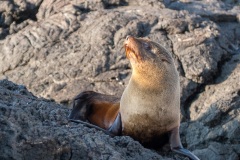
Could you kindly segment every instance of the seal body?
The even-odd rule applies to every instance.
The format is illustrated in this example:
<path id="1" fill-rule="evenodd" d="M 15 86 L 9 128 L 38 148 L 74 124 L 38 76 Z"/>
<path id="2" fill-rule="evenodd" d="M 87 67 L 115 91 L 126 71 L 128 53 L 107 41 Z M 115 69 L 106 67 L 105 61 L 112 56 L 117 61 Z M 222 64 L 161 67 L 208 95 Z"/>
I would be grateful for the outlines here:
<path id="1" fill-rule="evenodd" d="M 180 88 L 179 77 L 172 58 L 168 51 L 160 45 L 147 39 L 128 37 L 125 43 L 126 54 L 131 63 L 132 69 L 132 74 L 129 83 L 125 89 L 121 98 L 120 105 L 120 110 L 122 121 L 122 131 L 124 135 L 129 135 L 144 144 L 151 145 L 155 145 L 156 140 L 160 139 L 167 133 L 180 126 Z"/>
<path id="2" fill-rule="evenodd" d="M 120 104 L 119 105 L 120 98 L 114 96 L 102 94 L 91 91 L 86 91 L 81 93 L 74 98 L 72 111 L 69 116 L 69 119 L 87 121 L 95 125 L 107 130 L 108 129 L 112 126 L 119 112 L 119 108 Z"/>
<path id="3" fill-rule="evenodd" d="M 186 156 L 194 160 L 198 160 L 200 159 L 188 150 L 183 148 L 179 135 L 180 117 L 180 86 L 178 73 L 175 67 L 174 62 L 169 52 L 162 46 L 148 39 L 131 37 L 133 36 L 128 36 L 125 41 L 126 56 L 130 61 L 132 68 L 132 74 L 129 83 L 122 94 L 121 99 L 116 97 L 101 94 L 94 92 L 83 92 L 76 97 L 74 101 L 73 109 L 69 117 L 71 119 L 76 119 L 85 120 L 95 125 L 107 130 L 107 132 L 116 135 L 127 135 L 139 141 L 146 146 L 157 147 L 169 141 L 171 149 L 175 152 Z"/>

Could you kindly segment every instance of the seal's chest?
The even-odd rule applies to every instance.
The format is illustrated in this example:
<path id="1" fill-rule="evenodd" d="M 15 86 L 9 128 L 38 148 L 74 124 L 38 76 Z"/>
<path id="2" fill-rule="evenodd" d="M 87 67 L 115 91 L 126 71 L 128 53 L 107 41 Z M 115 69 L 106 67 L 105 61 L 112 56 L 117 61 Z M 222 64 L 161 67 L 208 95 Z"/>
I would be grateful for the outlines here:
<path id="1" fill-rule="evenodd" d="M 145 114 L 141 115 L 131 115 L 127 121 L 123 122 L 123 135 L 127 135 L 132 137 L 137 140 L 143 143 L 146 143 L 150 141 L 155 137 L 160 137 L 167 132 L 168 132 L 167 129 L 168 128 L 165 124 L 161 126 L 161 123 L 154 118 L 149 115 Z"/>

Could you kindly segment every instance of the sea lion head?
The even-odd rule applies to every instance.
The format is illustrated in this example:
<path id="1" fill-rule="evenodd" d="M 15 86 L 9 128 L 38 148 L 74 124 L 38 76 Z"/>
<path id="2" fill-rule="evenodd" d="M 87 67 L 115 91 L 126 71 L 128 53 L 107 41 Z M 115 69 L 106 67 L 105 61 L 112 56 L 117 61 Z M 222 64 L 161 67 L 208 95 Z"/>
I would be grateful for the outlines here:
<path id="1" fill-rule="evenodd" d="M 130 61 L 132 68 L 132 72 L 133 76 L 141 75 L 140 76 L 143 80 L 145 76 L 147 80 L 151 79 L 149 77 L 157 78 L 158 80 L 162 78 L 161 77 L 169 79 L 169 75 L 171 77 L 178 77 L 177 74 L 178 74 L 175 67 L 173 59 L 170 53 L 161 45 L 146 38 L 136 38 L 132 36 L 127 36 L 127 37 L 124 43 L 125 48 L 126 56 Z"/>

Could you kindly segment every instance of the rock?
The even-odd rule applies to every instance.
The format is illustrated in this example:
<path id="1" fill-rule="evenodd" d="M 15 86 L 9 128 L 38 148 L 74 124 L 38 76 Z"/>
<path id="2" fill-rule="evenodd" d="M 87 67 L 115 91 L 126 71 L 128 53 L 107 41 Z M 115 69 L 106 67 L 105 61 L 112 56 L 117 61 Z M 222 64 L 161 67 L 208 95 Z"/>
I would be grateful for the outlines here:
<path id="1" fill-rule="evenodd" d="M 201 16 L 201 17 L 205 17 L 211 19 L 212 21 L 219 22 L 228 22 L 237 21 L 238 19 L 239 11 L 237 11 L 238 7 L 239 7 L 240 1 L 236 1 L 232 2 L 221 0 L 223 1 L 211 0 L 205 1 L 203 0 L 196 2 L 193 0 L 182 0 L 178 1 L 174 1 L 171 3 L 167 3 L 167 7 L 172 9 L 179 10 L 186 10 L 190 12 Z"/>
<path id="2" fill-rule="evenodd" d="M 35 21 L 36 19 L 36 14 L 38 11 L 38 9 L 42 2 L 42 0 L 31 0 L 25 1 L 17 0 L 14 0 L 10 1 L 1 1 L 0 4 L 0 28 L 4 30 L 5 30 L 6 33 L 5 34 L 0 32 L 0 39 L 4 39 L 10 32 L 10 34 L 14 33 L 8 28 L 12 25 L 18 24 L 25 23 L 25 21 L 30 19 Z"/>
<path id="3" fill-rule="evenodd" d="M 168 49 L 174 53 L 179 70 L 182 74 L 182 81 L 183 85 L 182 96 L 182 102 L 184 103 L 197 87 L 201 84 L 212 80 L 214 76 L 218 73 L 218 64 L 225 60 L 228 55 L 220 48 L 230 44 L 220 44 L 216 39 L 224 39 L 221 29 L 214 23 L 208 20 L 198 18 L 197 16 L 188 14 L 187 12 L 179 12 L 167 9 L 156 9 L 161 6 L 154 3 L 155 7 L 145 4 L 146 8 L 135 6 L 130 2 L 130 7 L 104 10 L 104 8 L 87 12 L 83 11 L 84 6 L 79 2 L 51 1 L 43 1 L 36 16 L 38 21 L 30 23 L 26 21 L 24 28 L 14 34 L 10 35 L 3 41 L 2 46 L 3 50 L 0 56 L 3 62 L 0 66 L 2 77 L 6 77 L 18 83 L 24 84 L 35 94 L 47 98 L 52 98 L 59 102 L 66 102 L 73 98 L 76 94 L 83 90 L 93 90 L 109 94 L 121 94 L 129 77 L 130 70 L 128 61 L 124 58 L 123 47 L 123 39 L 129 34 L 137 36 L 147 36 L 154 40 L 160 42 Z M 194 40 L 188 37 L 199 37 Z M 188 55 L 193 52 L 197 56 Z M 21 28 L 18 24 L 15 28 Z M 214 54 L 214 50 L 219 54 Z M 126 76 L 121 78 L 121 74 Z"/>
<path id="4" fill-rule="evenodd" d="M 235 149 L 236 145 L 239 145 L 240 139 L 238 135 L 240 134 L 240 129 L 239 125 L 240 119 L 240 74 L 240 59 L 239 55 L 235 55 L 228 63 L 222 66 L 222 71 L 220 75 L 215 81 L 214 85 L 209 85 L 205 86 L 205 91 L 199 94 L 197 99 L 191 104 L 190 109 L 190 116 L 192 123 L 185 123 L 181 126 L 183 127 L 182 131 L 186 138 L 186 142 L 189 148 L 194 148 L 197 146 L 202 149 L 198 149 L 195 153 L 199 156 L 200 159 L 238 159 L 240 149 Z M 209 154 L 200 155 L 204 152 Z"/>
<path id="5" fill-rule="evenodd" d="M 86 127 L 80 124 L 76 124 L 72 122 L 68 122 L 67 117 L 70 111 L 69 109 L 49 100 L 38 98 L 32 95 L 24 86 L 18 85 L 6 80 L 0 80 L 0 122 L 1 126 L 0 139 L 0 159 L 165 159 L 155 152 L 141 146 L 138 142 L 134 141 L 129 137 L 116 137 L 112 138 L 100 131 Z"/>
<path id="6" fill-rule="evenodd" d="M 160 1 L 154 0 L 128 0 L 124 1 L 120 0 L 101 1 L 97 0 L 77 1 L 47 0 L 30 0 L 26 1 L 12 0 L 12 1 L 0 1 L 0 79 L 9 79 L 15 83 L 24 85 L 36 96 L 54 100 L 59 103 L 69 105 L 72 98 L 82 91 L 90 90 L 113 95 L 121 95 L 130 77 L 131 71 L 129 63 L 125 56 L 123 44 L 125 37 L 129 34 L 140 37 L 147 37 L 161 44 L 172 53 L 180 76 L 181 84 L 181 102 L 182 120 L 181 133 L 183 144 L 202 159 L 238 159 L 240 152 L 238 135 L 239 131 L 239 90 L 240 22 L 239 1 L 224 0 L 220 1 L 214 0 L 202 0 L 198 1 L 188 0 L 171 1 L 167 0 Z M 31 153 L 37 152 L 37 148 L 42 148 L 51 159 L 58 159 L 60 154 L 64 157 L 71 157 L 69 143 L 60 144 L 54 137 L 53 130 L 57 130 L 54 126 L 59 125 L 58 131 L 65 124 L 65 131 L 69 127 L 82 125 L 70 123 L 63 119 L 56 120 L 53 115 L 56 111 L 51 106 L 57 105 L 62 115 L 66 116 L 69 110 L 53 102 L 42 99 L 38 99 L 25 89 L 9 82 L 3 81 L 11 86 L 9 92 L 14 92 L 15 99 L 4 100 L 4 113 L 11 114 L 10 109 L 14 114 L 10 120 L 4 118 L 3 123 L 9 131 L 9 137 L 1 145 L 6 144 L 2 150 L 6 153 L 4 158 L 15 159 L 17 155 L 23 159 L 29 158 L 30 150 L 24 152 L 10 142 L 14 138 L 20 147 L 22 143 L 21 135 L 18 139 L 18 131 L 27 136 L 26 142 L 32 142 L 24 146 L 26 150 L 32 146 L 36 147 Z M 47 119 L 45 128 L 36 129 L 29 129 L 27 120 L 37 124 L 39 118 L 43 120 Z M 27 103 L 31 103 L 31 99 L 35 100 L 32 108 L 44 106 L 40 113 L 35 113 L 30 106 L 26 108 L 27 112 L 33 112 L 34 116 L 25 115 L 23 111 Z M 131 151 L 122 152 L 111 149 L 116 160 L 118 157 L 125 158 Z M 89 146 L 98 144 L 86 141 L 87 145 L 81 141 L 84 151 L 90 151 Z M 48 134 L 40 129 L 52 131 L 49 138 L 43 140 L 39 134 Z M 10 106 L 15 106 L 21 102 L 19 110 L 19 116 Z M 97 151 L 88 155 L 99 157 L 101 152 Z M 24 96 L 23 100 L 15 95 L 15 91 Z M 14 117 L 23 119 L 22 123 L 14 121 Z M 77 137 L 76 131 L 71 131 L 71 135 Z M 56 156 L 52 153 L 60 146 Z M 139 151 L 135 150 L 139 156 L 145 156 Z M 82 156 L 88 156 L 85 152 L 81 152 Z M 111 143 L 115 143 L 115 139 L 111 139 Z M 88 137 L 94 136 L 94 131 Z M 40 158 L 42 152 L 38 152 Z M 48 116 L 51 111 L 51 118 Z"/>

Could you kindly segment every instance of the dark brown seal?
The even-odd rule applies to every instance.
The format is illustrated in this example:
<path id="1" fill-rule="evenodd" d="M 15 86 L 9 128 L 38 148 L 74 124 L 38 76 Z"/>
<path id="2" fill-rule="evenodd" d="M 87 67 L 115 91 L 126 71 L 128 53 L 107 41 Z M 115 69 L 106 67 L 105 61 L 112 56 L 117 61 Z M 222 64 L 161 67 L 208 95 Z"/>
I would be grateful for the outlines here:
<path id="1" fill-rule="evenodd" d="M 149 146 L 157 146 L 166 140 L 162 138 L 169 134 L 169 142 L 172 150 L 178 153 L 185 155 L 194 160 L 199 160 L 196 156 L 189 151 L 183 148 L 181 143 L 179 134 L 180 118 L 180 90 L 179 77 L 172 58 L 169 52 L 162 46 L 148 39 L 142 38 L 135 38 L 129 35 L 124 42 L 127 57 L 130 61 L 132 68 L 132 75 L 128 85 L 125 89 L 120 101 L 120 109 L 112 109 L 113 106 L 119 106 L 119 99 L 115 97 L 104 95 L 98 95 L 94 92 L 90 93 L 90 98 L 86 98 L 81 94 L 79 103 L 74 105 L 71 115 L 79 114 L 78 118 L 82 117 L 92 123 L 103 128 L 116 135 L 122 134 L 124 135 L 128 135 L 139 141 L 143 144 Z M 105 124 L 105 114 L 107 119 Z M 75 116 L 69 116 L 73 118 Z M 111 100 L 113 97 L 114 101 Z M 75 106 L 77 110 L 74 109 Z"/>
<path id="2" fill-rule="evenodd" d="M 120 98 L 115 96 L 107 95 L 102 94 L 91 91 L 84 91 L 75 97 L 73 101 L 73 108 L 69 116 L 69 119 L 74 120 L 80 120 L 86 122 L 86 121 L 101 128 L 106 130 L 115 135 L 121 135 L 121 121 L 119 120 L 120 116 L 119 112 L 120 102 Z"/>

